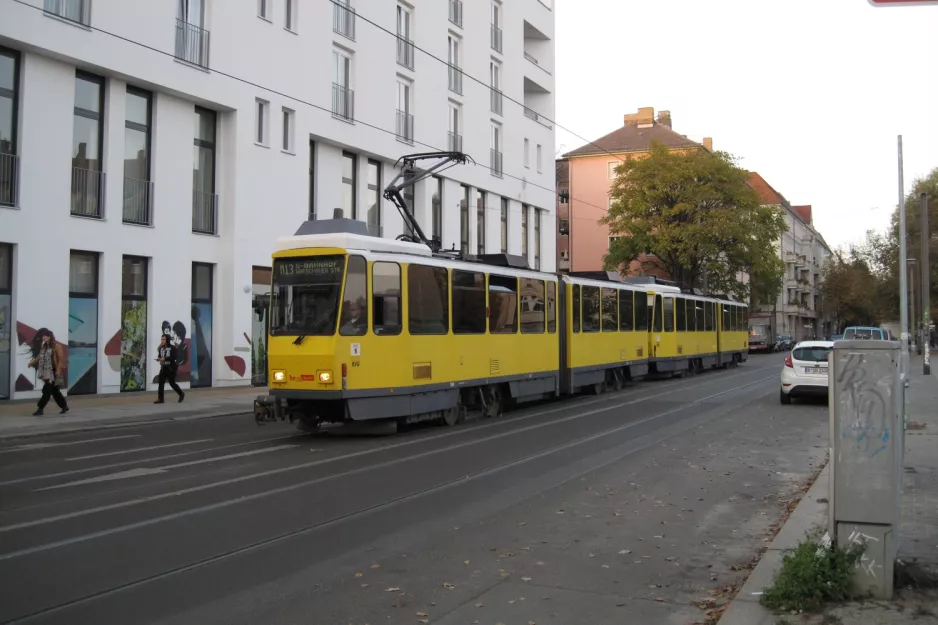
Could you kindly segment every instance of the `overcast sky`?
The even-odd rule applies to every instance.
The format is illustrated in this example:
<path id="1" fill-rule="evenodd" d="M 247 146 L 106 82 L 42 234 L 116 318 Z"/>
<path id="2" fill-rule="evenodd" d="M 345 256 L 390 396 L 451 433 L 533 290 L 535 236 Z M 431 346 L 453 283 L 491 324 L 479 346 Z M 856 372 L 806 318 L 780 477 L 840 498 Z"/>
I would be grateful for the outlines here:
<path id="1" fill-rule="evenodd" d="M 793 204 L 812 204 L 815 225 L 832 247 L 862 239 L 867 228 L 885 229 L 898 199 L 897 135 L 903 134 L 906 188 L 938 164 L 938 6 L 876 8 L 866 0 L 555 0 L 557 98 L 555 120 L 584 139 L 557 128 L 558 156 L 621 126 L 624 115 L 644 106 L 671 111 L 674 130 L 696 140 L 712 136 L 715 148 L 739 156 L 741 167 L 757 171 Z"/>

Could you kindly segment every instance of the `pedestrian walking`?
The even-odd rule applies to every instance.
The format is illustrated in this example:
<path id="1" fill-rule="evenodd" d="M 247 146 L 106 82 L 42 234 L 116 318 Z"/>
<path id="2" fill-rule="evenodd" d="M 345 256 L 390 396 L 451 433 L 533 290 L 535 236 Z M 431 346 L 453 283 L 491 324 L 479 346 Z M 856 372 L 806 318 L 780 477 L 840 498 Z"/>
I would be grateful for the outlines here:
<path id="1" fill-rule="evenodd" d="M 59 387 L 64 387 L 63 370 L 66 360 L 62 346 L 57 343 L 53 334 L 48 328 L 42 328 L 37 331 L 34 341 L 33 352 L 34 357 L 27 366 L 36 368 L 38 378 L 43 381 L 42 394 L 38 402 L 38 408 L 32 416 L 43 416 L 44 408 L 52 397 L 60 409 L 60 414 L 64 414 L 70 411 L 66 400 Z"/>
<path id="2" fill-rule="evenodd" d="M 158 380 L 158 399 L 153 403 L 158 404 L 164 403 L 164 386 L 168 382 L 170 386 L 178 395 L 178 402 L 182 402 L 185 395 L 176 382 L 176 371 L 178 366 L 176 347 L 172 344 L 171 337 L 167 334 L 162 334 L 158 351 L 158 356 L 156 360 L 160 363 L 160 368 Z"/>

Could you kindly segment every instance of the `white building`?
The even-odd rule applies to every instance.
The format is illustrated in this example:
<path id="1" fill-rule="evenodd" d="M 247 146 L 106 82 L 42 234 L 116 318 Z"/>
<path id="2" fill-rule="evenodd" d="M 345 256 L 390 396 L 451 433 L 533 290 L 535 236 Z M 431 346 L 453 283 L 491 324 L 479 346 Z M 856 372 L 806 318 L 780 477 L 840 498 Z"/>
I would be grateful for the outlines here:
<path id="1" fill-rule="evenodd" d="M 0 399 L 36 397 L 34 370 L 27 368 L 33 335 L 44 326 L 69 348 L 70 393 L 106 393 L 155 388 L 155 349 L 164 328 L 182 343 L 188 361 L 179 374 L 193 386 L 248 384 L 263 371 L 263 297 L 269 290 L 270 257 L 276 237 L 292 234 L 306 218 L 331 218 L 335 209 L 379 227 L 386 238 L 402 234 L 403 222 L 392 203 L 380 197 L 401 154 L 462 148 L 478 165 L 455 166 L 406 194 L 422 227 L 448 247 L 527 255 L 532 268 L 555 269 L 554 133 L 548 122 L 554 115 L 554 14 L 544 0 L 310 0 L 0 0 Z"/>

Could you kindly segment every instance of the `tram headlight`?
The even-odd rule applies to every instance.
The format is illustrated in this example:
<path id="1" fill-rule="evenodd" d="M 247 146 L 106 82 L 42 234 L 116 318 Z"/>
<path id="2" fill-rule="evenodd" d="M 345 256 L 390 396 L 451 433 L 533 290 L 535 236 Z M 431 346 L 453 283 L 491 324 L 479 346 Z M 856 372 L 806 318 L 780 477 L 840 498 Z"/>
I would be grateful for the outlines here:
<path id="1" fill-rule="evenodd" d="M 333 383 L 333 375 L 331 371 L 318 371 L 318 379 L 320 383 L 329 384 Z"/>
<path id="2" fill-rule="evenodd" d="M 286 372 L 281 370 L 277 370 L 272 372 L 272 378 L 275 383 L 284 383 L 286 380 Z"/>

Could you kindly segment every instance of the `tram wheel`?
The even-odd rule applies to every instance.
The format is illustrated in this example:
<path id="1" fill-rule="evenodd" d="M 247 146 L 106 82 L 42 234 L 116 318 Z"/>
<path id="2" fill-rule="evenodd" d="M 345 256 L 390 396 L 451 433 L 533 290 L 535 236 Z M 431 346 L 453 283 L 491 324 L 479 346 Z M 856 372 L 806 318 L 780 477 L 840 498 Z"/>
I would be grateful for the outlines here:
<path id="1" fill-rule="evenodd" d="M 442 424 L 448 427 L 451 427 L 455 425 L 459 422 L 459 406 L 442 411 L 442 416 L 441 420 Z"/>
<path id="2" fill-rule="evenodd" d="M 485 399 L 485 418 L 497 418 L 503 416 L 504 406 L 504 401 L 501 390 L 498 386 L 494 385 L 485 388 L 483 392 Z"/>

